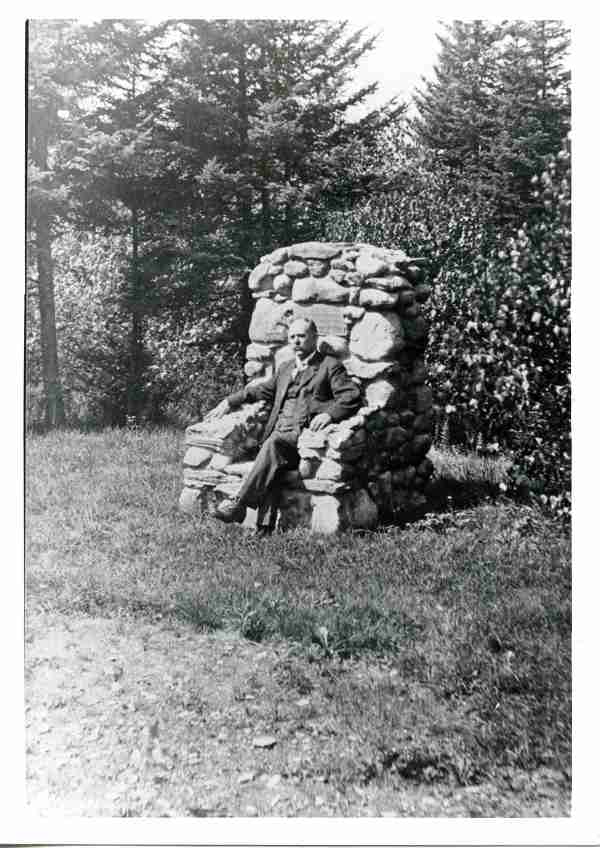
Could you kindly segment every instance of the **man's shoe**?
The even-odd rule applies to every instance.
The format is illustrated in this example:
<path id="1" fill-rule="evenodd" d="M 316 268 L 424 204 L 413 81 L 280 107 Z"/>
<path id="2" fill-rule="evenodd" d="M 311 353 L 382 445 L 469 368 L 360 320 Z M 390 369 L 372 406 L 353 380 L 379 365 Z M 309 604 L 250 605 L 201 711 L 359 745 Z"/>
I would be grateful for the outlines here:
<path id="1" fill-rule="evenodd" d="M 246 515 L 246 507 L 236 498 L 234 499 L 227 499 L 218 504 L 215 508 L 213 512 L 214 517 L 226 523 L 233 523 L 231 522 L 242 523 Z"/>

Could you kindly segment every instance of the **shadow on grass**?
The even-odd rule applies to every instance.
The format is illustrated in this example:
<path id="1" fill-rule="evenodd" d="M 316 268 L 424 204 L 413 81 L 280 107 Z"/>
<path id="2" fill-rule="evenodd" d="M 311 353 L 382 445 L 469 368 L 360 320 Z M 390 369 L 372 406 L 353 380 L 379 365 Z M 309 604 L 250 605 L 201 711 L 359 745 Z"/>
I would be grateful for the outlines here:
<path id="1" fill-rule="evenodd" d="M 507 459 L 462 453 L 456 449 L 448 448 L 444 450 L 432 448 L 429 455 L 434 465 L 434 474 L 425 492 L 427 499 L 426 512 L 446 512 L 456 509 L 470 508 L 485 502 L 492 502 L 503 496 L 503 484 L 506 484 L 510 463 Z"/>
<path id="2" fill-rule="evenodd" d="M 470 508 L 482 503 L 496 500 L 503 494 L 498 485 L 487 481 L 464 481 L 445 478 L 438 478 L 432 480 L 425 492 L 427 499 L 427 504 L 426 508 L 428 512 L 446 512 L 456 509 Z"/>

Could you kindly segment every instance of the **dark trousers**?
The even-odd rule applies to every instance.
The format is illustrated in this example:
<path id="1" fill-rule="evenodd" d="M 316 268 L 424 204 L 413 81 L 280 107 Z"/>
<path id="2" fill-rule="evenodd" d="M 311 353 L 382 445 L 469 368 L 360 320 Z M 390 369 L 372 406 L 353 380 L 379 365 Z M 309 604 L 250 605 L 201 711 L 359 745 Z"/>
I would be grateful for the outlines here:
<path id="1" fill-rule="evenodd" d="M 267 496 L 272 497 L 277 486 L 278 478 L 286 471 L 296 469 L 299 463 L 299 454 L 297 449 L 298 431 L 275 431 L 263 442 L 254 464 L 239 490 L 238 497 L 243 504 L 252 508 L 256 508 L 263 505 Z"/>

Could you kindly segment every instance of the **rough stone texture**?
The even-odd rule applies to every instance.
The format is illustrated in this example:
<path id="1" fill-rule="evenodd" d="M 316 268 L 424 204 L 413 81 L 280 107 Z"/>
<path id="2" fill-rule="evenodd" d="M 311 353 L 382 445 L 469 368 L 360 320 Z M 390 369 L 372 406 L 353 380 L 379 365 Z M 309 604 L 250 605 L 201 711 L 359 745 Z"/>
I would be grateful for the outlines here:
<path id="1" fill-rule="evenodd" d="M 297 318 L 304 317 L 314 320 L 320 336 L 334 335 L 344 337 L 347 335 L 347 326 L 343 317 L 343 311 L 341 307 L 336 305 L 325 303 L 315 303 L 310 305 L 298 304 L 293 304 L 293 317 Z"/>
<path id="2" fill-rule="evenodd" d="M 330 277 L 325 277 L 318 280 L 317 289 L 317 300 L 330 303 L 347 303 L 349 294 L 347 288 L 341 285 Z"/>
<path id="3" fill-rule="evenodd" d="M 275 355 L 274 359 L 274 363 L 276 370 L 285 362 L 294 359 L 295 354 L 291 346 L 286 344 L 282 347 L 278 349 Z"/>
<path id="4" fill-rule="evenodd" d="M 367 361 L 375 361 L 392 358 L 404 345 L 403 328 L 399 317 L 393 313 L 380 314 L 376 312 L 367 312 L 352 328 L 350 338 L 350 352 Z"/>
<path id="5" fill-rule="evenodd" d="M 261 262 L 269 262 L 275 264 L 280 264 L 285 263 L 289 256 L 288 248 L 278 248 L 271 253 L 261 258 Z"/>
<path id="6" fill-rule="evenodd" d="M 306 262 L 311 276 L 319 278 L 320 277 L 324 277 L 328 272 L 329 268 L 329 264 L 326 260 L 318 259 L 307 259 Z"/>
<path id="7" fill-rule="evenodd" d="M 297 260 L 290 260 L 285 263 L 283 270 L 285 274 L 293 278 L 307 276 L 309 272 L 308 265 L 304 262 Z"/>
<path id="8" fill-rule="evenodd" d="M 345 359 L 349 354 L 347 340 L 337 336 L 328 335 L 328 336 L 319 337 L 318 349 L 324 354 L 329 355 L 333 355 L 341 359 Z"/>
<path id="9" fill-rule="evenodd" d="M 389 380 L 381 378 L 374 381 L 366 386 L 365 393 L 365 398 L 369 406 L 373 408 L 384 408 L 390 406 L 395 405 L 398 395 L 398 388 L 394 383 Z"/>
<path id="10" fill-rule="evenodd" d="M 389 309 L 395 307 L 398 302 L 398 294 L 388 292 L 374 288 L 368 288 L 360 290 L 359 301 L 359 305 L 364 307 Z"/>
<path id="11" fill-rule="evenodd" d="M 371 254 L 360 254 L 356 261 L 356 271 L 366 277 L 375 277 L 382 276 L 388 273 L 389 268 L 386 262 L 382 259 Z"/>
<path id="12" fill-rule="evenodd" d="M 199 491 L 188 487 L 184 487 L 179 498 L 179 509 L 185 513 L 192 514 L 197 511 L 198 505 L 198 501 L 201 496 Z"/>
<path id="13" fill-rule="evenodd" d="M 300 278 L 295 280 L 293 284 L 291 298 L 296 302 L 317 301 L 323 303 L 347 303 L 348 299 L 348 289 L 328 277 L 318 278 L 314 276 Z"/>
<path id="14" fill-rule="evenodd" d="M 246 347 L 246 358 L 251 359 L 270 360 L 272 356 L 272 348 L 268 345 L 252 343 Z"/>
<path id="15" fill-rule="evenodd" d="M 251 272 L 248 281 L 248 286 L 251 291 L 257 291 L 271 288 L 273 279 L 270 262 L 263 262 Z"/>
<path id="16" fill-rule="evenodd" d="M 326 260 L 339 256 L 342 251 L 342 245 L 314 242 L 303 243 L 297 244 L 289 248 L 289 254 L 292 258 L 305 260 L 308 259 L 315 259 Z"/>
<path id="17" fill-rule="evenodd" d="M 244 477 L 249 471 L 253 465 L 253 461 L 245 461 L 247 462 L 232 463 L 223 468 L 224 473 L 235 476 Z"/>
<path id="18" fill-rule="evenodd" d="M 197 468 L 205 465 L 209 463 L 213 455 L 213 451 L 200 447 L 189 447 L 185 453 L 183 463 L 185 467 Z"/>
<path id="19" fill-rule="evenodd" d="M 351 354 L 344 362 L 345 368 L 349 374 L 363 380 L 371 380 L 380 375 L 394 371 L 399 371 L 399 367 L 397 363 L 393 361 L 366 362 Z"/>
<path id="20" fill-rule="evenodd" d="M 350 479 L 353 475 L 353 468 L 347 464 L 344 464 L 331 459 L 325 458 L 319 465 L 315 475 L 315 479 L 326 479 L 334 481 L 340 481 Z"/>
<path id="21" fill-rule="evenodd" d="M 410 282 L 403 277 L 391 275 L 392 276 L 380 277 L 369 277 L 364 284 L 370 286 L 387 291 L 398 292 L 404 290 L 409 290 L 412 288 Z"/>
<path id="22" fill-rule="evenodd" d="M 423 355 L 427 339 L 427 324 L 421 309 L 432 293 L 425 276 L 424 261 L 399 251 L 360 243 L 307 243 L 281 247 L 264 257 L 249 277 L 249 287 L 255 301 L 246 356 L 245 374 L 259 383 L 295 355 L 287 343 L 287 328 L 294 317 L 312 318 L 318 327 L 318 349 L 343 361 L 350 376 L 361 388 L 364 406 L 350 419 L 317 431 L 303 430 L 298 445 L 301 459 L 298 470 L 285 475 L 277 519 L 281 529 L 304 527 L 323 534 L 351 528 L 372 528 L 382 521 L 402 519 L 421 512 L 426 502 L 422 493 L 434 468 L 427 457 L 435 415 Z M 260 404 L 252 404 L 213 423 L 203 421 L 187 429 L 184 463 L 184 487 L 180 501 L 181 509 L 190 513 L 208 509 L 222 497 L 236 493 L 255 456 L 268 411 Z"/>
<path id="23" fill-rule="evenodd" d="M 287 299 L 290 295 L 292 287 L 292 278 L 284 273 L 279 273 L 273 280 L 273 288 L 276 293 L 280 295 L 284 295 Z"/>
<path id="24" fill-rule="evenodd" d="M 216 421 L 200 422 L 187 428 L 186 433 L 186 446 L 211 449 L 236 460 L 244 455 L 246 443 L 261 432 L 267 417 L 268 411 L 262 401 L 254 404 L 248 404 Z"/>
<path id="25" fill-rule="evenodd" d="M 250 360 L 244 364 L 244 372 L 247 377 L 252 378 L 256 377 L 262 374 L 264 366 L 261 361 L 254 360 Z"/>
<path id="26" fill-rule="evenodd" d="M 276 342 L 285 343 L 287 339 L 287 329 L 286 314 L 288 310 L 287 304 L 276 304 L 268 299 L 259 299 L 256 304 L 252 317 L 249 330 L 249 335 L 252 342 Z"/>
<path id="27" fill-rule="evenodd" d="M 333 534 L 343 529 L 343 519 L 340 499 L 329 495 L 320 495 L 311 497 L 311 507 L 312 511 L 311 524 L 311 530 L 316 533 L 327 534 Z"/>
<path id="28" fill-rule="evenodd" d="M 343 313 L 344 320 L 348 323 L 353 323 L 361 319 L 365 313 L 365 308 L 361 306 L 354 305 L 350 305 L 343 309 Z"/>

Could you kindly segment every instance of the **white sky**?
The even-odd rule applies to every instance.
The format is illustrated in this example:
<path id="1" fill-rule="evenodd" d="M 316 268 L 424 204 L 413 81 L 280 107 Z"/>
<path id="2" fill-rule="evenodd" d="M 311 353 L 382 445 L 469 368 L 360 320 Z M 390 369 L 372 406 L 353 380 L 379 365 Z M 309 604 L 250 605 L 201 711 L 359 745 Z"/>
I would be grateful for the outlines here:
<path id="1" fill-rule="evenodd" d="M 434 20 L 412 18 L 401 24 L 397 21 L 377 20 L 369 23 L 369 32 L 382 32 L 373 50 L 362 59 L 357 69 L 355 80 L 361 86 L 377 81 L 379 85 L 378 92 L 366 103 L 370 107 L 378 106 L 398 94 L 401 100 L 408 100 L 416 87 L 420 85 L 422 76 L 430 76 L 436 59 L 439 44 L 434 34 L 442 30 Z"/>

